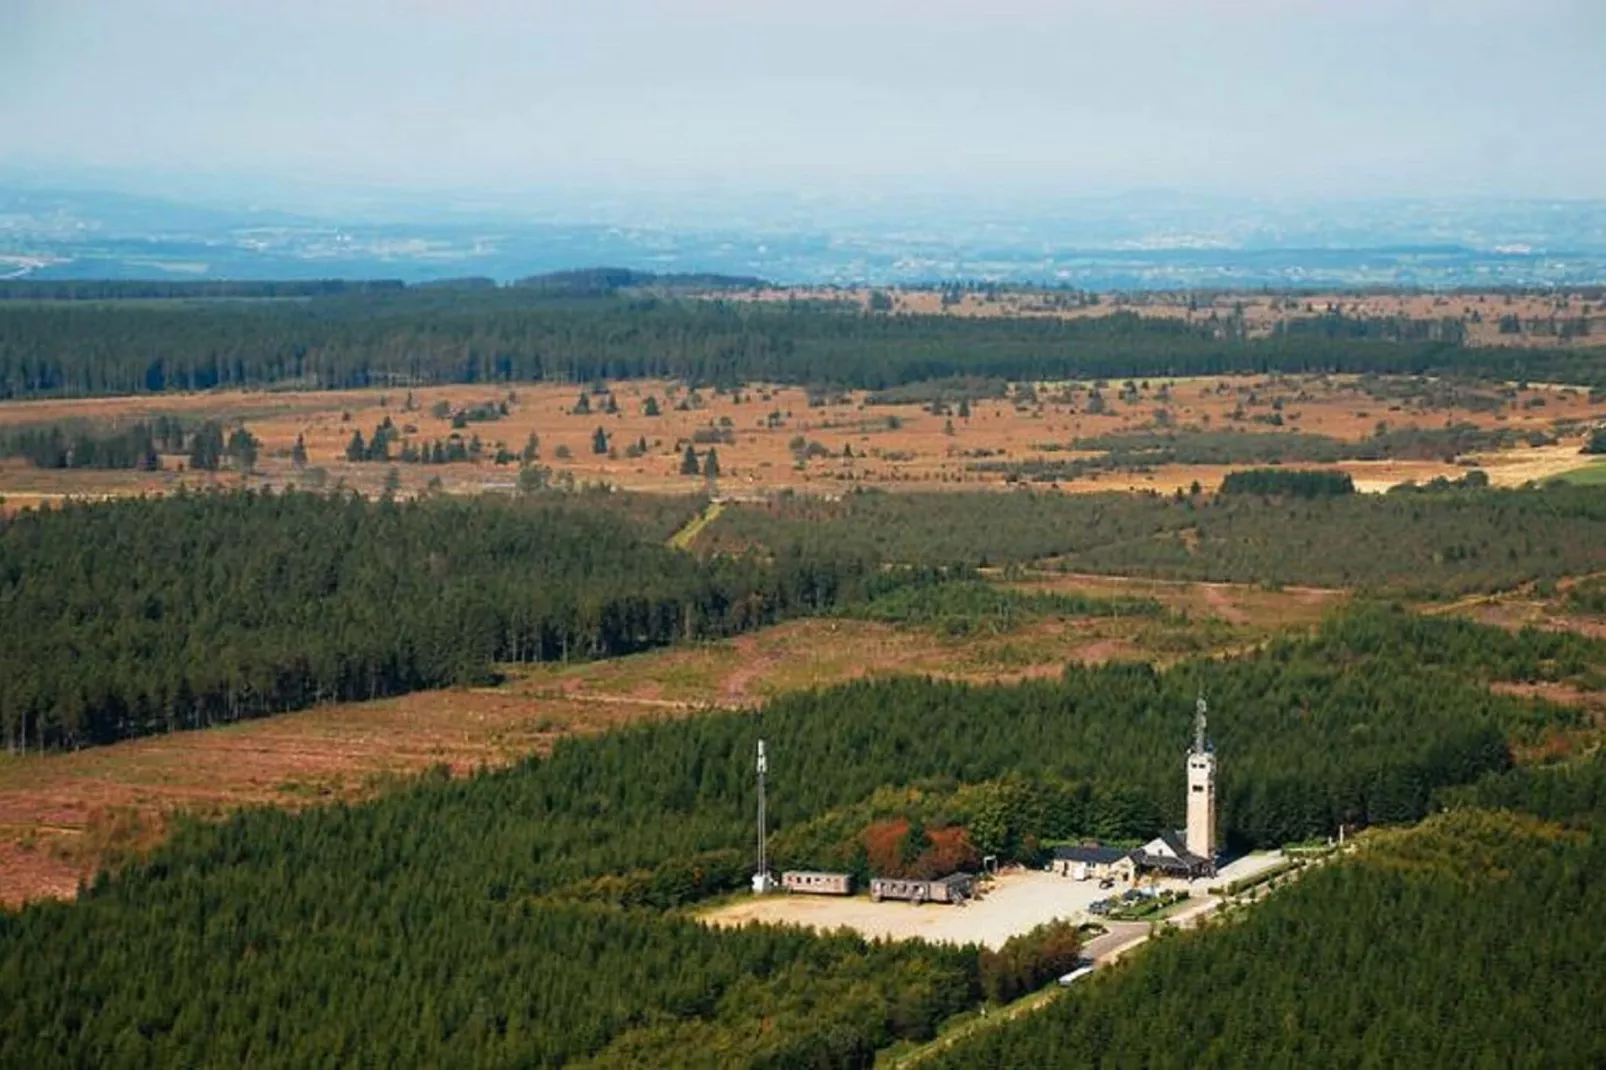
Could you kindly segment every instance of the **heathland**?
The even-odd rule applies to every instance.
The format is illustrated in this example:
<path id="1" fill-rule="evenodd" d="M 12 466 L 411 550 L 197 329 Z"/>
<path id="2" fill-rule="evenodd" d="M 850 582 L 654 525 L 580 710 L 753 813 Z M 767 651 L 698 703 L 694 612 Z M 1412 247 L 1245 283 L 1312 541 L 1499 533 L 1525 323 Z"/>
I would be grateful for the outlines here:
<path id="1" fill-rule="evenodd" d="M 1480 346 L 1483 313 L 1277 306 L 1276 314 L 1034 314 L 968 292 L 923 311 L 910 295 L 776 295 L 724 280 L 657 281 L 594 272 L 512 288 L 365 286 L 5 289 L 0 307 L 0 656 L 0 896 L 42 900 L 0 915 L 0 1065 L 866 1066 L 911 1052 L 938 1065 L 1453 1065 L 1595 1065 L 1603 875 L 1597 830 L 1606 706 L 1606 496 L 1585 477 L 1605 406 L 1603 359 L 1574 328 L 1536 346 L 1527 311 L 1512 311 L 1523 346 Z M 1189 710 L 1203 692 L 1220 761 L 1220 833 L 1231 851 L 1348 837 L 1358 848 L 1189 934 L 1169 934 L 1065 994 L 976 1018 L 1074 966 L 1085 932 L 1055 923 L 991 948 L 702 925 L 696 912 L 751 876 L 756 738 L 770 745 L 770 849 L 775 865 L 926 877 L 981 861 L 1041 867 L 1057 842 L 1139 842 L 1179 823 Z M 916 1047 L 963 1020 L 946 1052 Z"/>

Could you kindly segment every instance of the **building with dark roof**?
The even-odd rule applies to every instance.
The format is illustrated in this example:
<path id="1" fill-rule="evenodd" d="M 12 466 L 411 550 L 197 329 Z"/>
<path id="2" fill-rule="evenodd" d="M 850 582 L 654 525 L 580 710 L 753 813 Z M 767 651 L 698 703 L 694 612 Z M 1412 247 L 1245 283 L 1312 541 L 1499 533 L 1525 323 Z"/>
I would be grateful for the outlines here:
<path id="1" fill-rule="evenodd" d="M 1055 847 L 1050 869 L 1057 874 L 1079 880 L 1094 879 L 1118 879 L 1130 881 L 1135 874 L 1134 851 L 1092 844 Z"/>
<path id="2" fill-rule="evenodd" d="M 1187 849 L 1185 832 L 1179 831 L 1163 832 L 1133 853 L 1133 860 L 1138 870 L 1157 872 L 1190 879 L 1214 874 L 1214 860 L 1194 854 Z"/>

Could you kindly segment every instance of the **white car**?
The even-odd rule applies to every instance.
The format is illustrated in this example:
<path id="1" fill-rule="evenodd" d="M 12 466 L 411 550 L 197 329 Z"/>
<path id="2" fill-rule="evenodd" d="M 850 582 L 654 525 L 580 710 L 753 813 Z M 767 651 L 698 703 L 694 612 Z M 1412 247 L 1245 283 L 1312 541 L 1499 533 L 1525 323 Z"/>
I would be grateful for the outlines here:
<path id="1" fill-rule="evenodd" d="M 1092 973 L 1095 967 L 1091 964 L 1085 964 L 1060 977 L 1057 983 L 1063 987 L 1067 987 Z"/>

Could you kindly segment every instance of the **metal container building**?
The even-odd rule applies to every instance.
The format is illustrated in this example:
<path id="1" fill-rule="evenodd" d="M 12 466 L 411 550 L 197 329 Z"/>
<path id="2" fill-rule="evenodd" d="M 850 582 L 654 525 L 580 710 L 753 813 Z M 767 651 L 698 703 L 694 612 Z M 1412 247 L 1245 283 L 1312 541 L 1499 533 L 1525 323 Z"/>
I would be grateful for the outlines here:
<path id="1" fill-rule="evenodd" d="M 785 871 L 782 875 L 782 886 L 786 891 L 794 893 L 832 895 L 852 895 L 852 875 L 847 873 L 811 871 Z"/>
<path id="2" fill-rule="evenodd" d="M 961 903 L 975 895 L 976 878 L 972 874 L 957 873 L 934 880 L 926 880 L 887 878 L 872 878 L 870 888 L 872 900 L 894 899 L 915 902 Z"/>

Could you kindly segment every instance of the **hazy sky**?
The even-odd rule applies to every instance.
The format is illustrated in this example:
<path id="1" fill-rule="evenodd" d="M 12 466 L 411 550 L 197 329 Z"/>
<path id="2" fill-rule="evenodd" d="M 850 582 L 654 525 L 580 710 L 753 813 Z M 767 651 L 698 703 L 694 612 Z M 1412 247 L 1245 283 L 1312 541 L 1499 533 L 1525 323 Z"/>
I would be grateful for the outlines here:
<path id="1" fill-rule="evenodd" d="M 1030 189 L 1073 195 L 1158 187 L 1190 191 L 1335 197 L 1386 195 L 1606 196 L 1606 0 L 828 0 L 784 5 L 744 0 L 0 0 L 0 163 L 47 174 L 82 169 L 406 188 L 523 189 L 596 185 L 631 190 L 703 188 L 852 191 Z"/>

